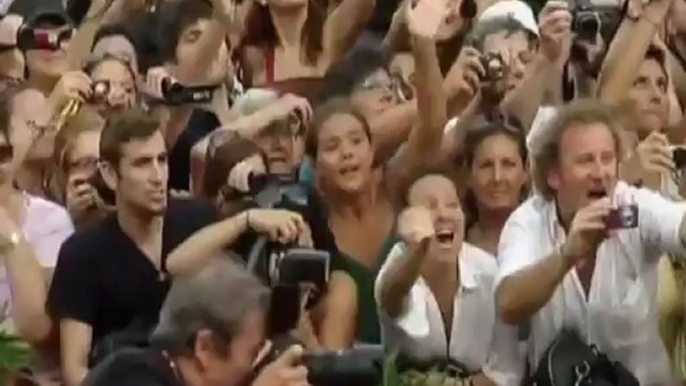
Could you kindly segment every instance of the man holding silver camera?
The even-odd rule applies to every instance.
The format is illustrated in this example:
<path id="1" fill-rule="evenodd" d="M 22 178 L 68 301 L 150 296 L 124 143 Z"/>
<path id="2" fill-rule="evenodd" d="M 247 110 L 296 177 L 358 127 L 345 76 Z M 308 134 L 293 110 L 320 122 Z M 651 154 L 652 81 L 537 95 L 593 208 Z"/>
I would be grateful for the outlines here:
<path id="1" fill-rule="evenodd" d="M 93 370 L 84 382 L 86 386 L 126 385 L 135 386 L 307 386 L 307 369 L 301 364 L 303 349 L 299 346 L 292 346 L 255 375 L 254 366 L 269 349 L 269 343 L 265 344 L 265 323 L 270 297 L 269 290 L 256 278 L 225 256 L 216 256 L 202 268 L 187 276 L 175 280 L 160 313 L 160 319 L 151 339 L 151 347 L 147 349 L 132 349 L 115 354 Z"/>
<path id="2" fill-rule="evenodd" d="M 664 252 L 682 252 L 686 243 L 686 228 L 683 209 L 649 190 L 635 188 L 618 181 L 618 163 L 621 155 L 618 129 L 611 111 L 594 101 L 578 101 L 563 109 L 549 127 L 534 158 L 534 181 L 538 194 L 527 201 L 509 218 L 501 235 L 498 253 L 500 267 L 496 285 L 496 295 L 500 316 L 505 323 L 513 325 L 510 338 L 497 342 L 501 356 L 489 366 L 489 373 L 499 385 L 516 385 L 524 377 L 535 374 L 540 361 L 550 358 L 560 337 L 572 330 L 582 344 L 595 346 L 596 351 L 606 355 L 620 371 L 628 370 L 642 385 L 664 385 L 670 382 L 669 360 L 658 336 L 656 308 L 657 262 Z M 517 343 L 517 331 L 521 340 L 525 340 L 530 374 L 521 374 L 525 367 Z"/>

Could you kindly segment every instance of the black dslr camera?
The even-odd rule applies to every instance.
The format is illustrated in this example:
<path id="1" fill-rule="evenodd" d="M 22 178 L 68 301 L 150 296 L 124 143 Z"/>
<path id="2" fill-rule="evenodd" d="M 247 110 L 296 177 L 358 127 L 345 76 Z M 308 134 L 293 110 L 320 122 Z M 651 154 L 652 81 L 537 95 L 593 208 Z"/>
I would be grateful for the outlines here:
<path id="1" fill-rule="evenodd" d="M 298 321 L 300 309 L 300 292 L 303 287 L 310 289 L 307 306 L 311 306 L 325 290 L 329 279 L 330 254 L 325 251 L 270 242 L 264 237 L 259 237 L 252 247 L 248 258 L 247 269 L 254 273 L 272 288 L 273 296 L 269 330 L 274 333 L 281 333 L 291 330 Z M 305 188 L 298 184 L 294 177 L 269 174 L 260 174 L 249 176 L 250 193 L 248 197 L 252 204 L 260 208 L 285 208 L 303 213 L 307 206 L 307 194 Z"/>
<path id="2" fill-rule="evenodd" d="M 377 386 L 382 383 L 385 354 L 382 345 L 365 345 L 346 350 L 325 352 L 313 354 L 307 352 L 303 357 L 303 364 L 308 370 L 308 380 L 311 385 L 322 386 Z M 272 347 L 268 354 L 258 363 L 253 372 L 255 377 L 267 365 L 276 359 L 289 347 L 294 344 L 300 344 L 296 340 L 287 336 L 283 336 L 272 340 Z"/>
<path id="3" fill-rule="evenodd" d="M 569 7 L 572 14 L 572 30 L 576 35 L 577 40 L 594 43 L 601 29 L 601 20 L 598 12 L 591 2 L 591 0 L 570 0 Z"/>

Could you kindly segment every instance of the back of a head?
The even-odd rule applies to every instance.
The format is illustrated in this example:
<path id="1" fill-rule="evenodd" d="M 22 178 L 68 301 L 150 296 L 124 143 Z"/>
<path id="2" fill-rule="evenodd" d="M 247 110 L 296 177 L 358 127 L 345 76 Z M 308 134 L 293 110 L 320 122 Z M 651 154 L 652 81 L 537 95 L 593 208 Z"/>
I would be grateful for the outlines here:
<path id="1" fill-rule="evenodd" d="M 247 318 L 257 312 L 267 312 L 269 304 L 269 291 L 260 281 L 237 262 L 238 256 L 219 255 L 210 260 L 200 269 L 187 275 L 175 278 L 161 311 L 158 325 L 153 334 L 151 340 L 154 344 L 167 350 L 174 355 L 190 355 L 192 351 L 192 343 L 197 333 L 203 330 L 208 330 L 225 340 L 228 346 L 233 338 L 241 331 Z"/>

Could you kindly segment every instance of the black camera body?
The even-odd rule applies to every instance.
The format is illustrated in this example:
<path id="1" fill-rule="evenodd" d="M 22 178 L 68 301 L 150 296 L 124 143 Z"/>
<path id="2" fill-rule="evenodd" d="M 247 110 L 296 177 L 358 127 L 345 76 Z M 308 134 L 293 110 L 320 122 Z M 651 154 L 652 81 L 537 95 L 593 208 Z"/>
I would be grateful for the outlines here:
<path id="1" fill-rule="evenodd" d="M 363 345 L 346 350 L 334 351 L 328 351 L 317 353 L 306 353 L 303 357 L 302 364 L 308 369 L 308 381 L 311 385 L 324 386 L 377 386 L 382 384 L 383 368 L 385 353 L 382 345 Z M 254 372 L 256 376 L 267 365 L 275 360 L 293 344 L 302 344 L 290 336 L 282 335 L 271 340 L 272 346 L 270 350 L 260 361 L 255 368 Z"/>
<path id="2" fill-rule="evenodd" d="M 164 105 L 177 106 L 187 104 L 208 103 L 212 101 L 215 90 L 219 87 L 218 85 L 196 86 L 191 87 L 182 85 L 179 83 L 174 81 L 170 78 L 164 78 L 161 85 L 163 100 Z"/>
<path id="3" fill-rule="evenodd" d="M 483 103 L 490 109 L 499 104 L 504 96 L 505 87 L 504 83 L 506 75 L 507 75 L 508 67 L 503 58 L 499 53 L 488 53 L 480 57 L 480 61 L 485 73 L 481 78 L 481 90 Z"/>
<path id="4" fill-rule="evenodd" d="M 576 40 L 583 41 L 594 43 L 601 30 L 601 20 L 598 12 L 591 2 L 590 0 L 572 0 L 570 3 L 570 10 L 572 14 L 572 30 L 576 35 Z"/>

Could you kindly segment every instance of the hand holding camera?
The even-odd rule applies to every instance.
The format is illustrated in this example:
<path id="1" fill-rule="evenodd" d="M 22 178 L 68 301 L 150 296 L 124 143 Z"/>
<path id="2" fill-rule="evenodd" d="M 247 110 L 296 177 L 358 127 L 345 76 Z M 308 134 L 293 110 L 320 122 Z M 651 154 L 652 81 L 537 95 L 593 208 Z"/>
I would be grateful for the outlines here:
<path id="1" fill-rule="evenodd" d="M 463 97 L 470 100 L 478 93 L 481 84 L 481 80 L 487 77 L 486 70 L 483 65 L 479 51 L 472 47 L 464 45 L 458 57 L 451 67 L 444 81 L 444 88 L 448 98 Z"/>
<path id="2" fill-rule="evenodd" d="M 49 101 L 51 105 L 60 108 L 65 105 L 70 101 L 74 100 L 80 103 L 85 103 L 91 96 L 93 92 L 92 88 L 93 84 L 88 75 L 81 71 L 72 71 L 64 74 L 53 89 L 49 97 Z"/>
<path id="3" fill-rule="evenodd" d="M 435 231 L 430 212 L 426 208 L 418 206 L 405 209 L 400 215 L 398 222 L 398 232 L 403 241 L 409 246 L 416 246 L 425 241 L 434 237 Z"/>
<path id="4" fill-rule="evenodd" d="M 87 178 L 80 176 L 74 176 L 69 179 L 66 188 L 66 208 L 73 217 L 78 219 L 98 205 L 99 199 L 96 191 L 88 182 Z"/>
<path id="5" fill-rule="evenodd" d="M 566 2 L 562 1 L 549 1 L 545 5 L 539 17 L 539 27 L 541 39 L 541 51 L 550 63 L 566 62 L 571 46 L 571 40 L 572 15 Z"/>
<path id="6" fill-rule="evenodd" d="M 664 134 L 654 131 L 644 140 L 638 145 L 636 149 L 622 164 L 622 178 L 632 183 L 640 181 L 647 187 L 658 191 L 661 187 L 661 179 L 664 174 L 668 174 L 675 170 L 675 165 L 671 148 L 668 139 Z"/>
<path id="7" fill-rule="evenodd" d="M 308 373 L 307 369 L 302 363 L 304 352 L 303 346 L 298 345 L 293 345 L 286 350 L 274 361 L 264 367 L 251 386 L 309 386 L 307 379 Z"/>
<path id="8" fill-rule="evenodd" d="M 264 175 L 266 172 L 266 166 L 261 155 L 256 154 L 245 159 L 234 166 L 230 171 L 227 178 L 227 185 L 231 188 L 241 193 L 246 194 L 251 192 L 251 180 L 258 175 Z"/>
<path id="9" fill-rule="evenodd" d="M 271 241 L 275 241 L 284 244 L 288 244 L 298 240 L 301 234 L 306 232 L 307 225 L 300 214 L 291 211 L 278 209 L 251 209 L 246 212 L 246 220 L 248 227 L 258 233 L 267 235 Z"/>
<path id="10" fill-rule="evenodd" d="M 570 228 L 569 233 L 561 251 L 566 258 L 570 258 L 575 263 L 584 259 L 593 258 L 598 247 L 606 237 L 607 233 L 607 225 L 606 220 L 610 215 L 613 208 L 611 200 L 608 196 L 594 201 L 585 207 L 578 210 L 573 219 Z"/>

